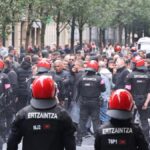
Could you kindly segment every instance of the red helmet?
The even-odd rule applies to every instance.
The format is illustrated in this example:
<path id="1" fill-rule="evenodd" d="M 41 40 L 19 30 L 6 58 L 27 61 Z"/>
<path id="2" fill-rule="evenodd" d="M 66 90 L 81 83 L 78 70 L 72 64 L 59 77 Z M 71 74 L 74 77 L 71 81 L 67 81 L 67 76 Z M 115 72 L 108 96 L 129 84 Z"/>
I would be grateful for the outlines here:
<path id="1" fill-rule="evenodd" d="M 49 71 L 51 67 L 50 61 L 49 63 L 47 60 L 42 60 L 37 63 L 38 71 L 38 72 L 42 72 Z"/>
<path id="2" fill-rule="evenodd" d="M 137 50 L 137 48 L 135 47 L 131 47 L 131 52 L 136 52 Z"/>
<path id="3" fill-rule="evenodd" d="M 5 64 L 4 64 L 3 60 L 0 59 L 0 69 L 4 69 Z"/>
<path id="4" fill-rule="evenodd" d="M 56 93 L 56 87 L 55 83 L 51 77 L 49 76 L 43 76 L 45 75 L 38 77 L 33 81 L 32 88 L 32 96 L 33 98 L 31 100 L 31 105 L 35 107 L 36 108 L 48 108 L 53 106 L 56 105 L 55 95 Z"/>
<path id="5" fill-rule="evenodd" d="M 117 52 L 120 52 L 122 48 L 121 47 L 120 45 L 116 45 L 114 49 L 116 53 Z"/>
<path id="6" fill-rule="evenodd" d="M 112 95 L 110 97 L 108 104 L 108 109 L 107 113 L 110 117 L 118 119 L 128 119 L 132 117 L 132 113 L 131 112 L 134 105 L 134 103 L 132 95 L 127 90 L 121 89 L 119 89 L 112 93 Z"/>
<path id="7" fill-rule="evenodd" d="M 143 59 L 138 59 L 140 60 L 136 60 L 135 63 L 136 68 L 141 69 L 145 69 L 145 60 Z"/>
<path id="8" fill-rule="evenodd" d="M 132 62 L 135 63 L 137 61 L 142 59 L 141 56 L 138 55 L 132 58 Z"/>
<path id="9" fill-rule="evenodd" d="M 86 67 L 91 69 L 97 72 L 99 67 L 98 62 L 94 60 L 89 61 L 91 62 L 87 62 Z"/>

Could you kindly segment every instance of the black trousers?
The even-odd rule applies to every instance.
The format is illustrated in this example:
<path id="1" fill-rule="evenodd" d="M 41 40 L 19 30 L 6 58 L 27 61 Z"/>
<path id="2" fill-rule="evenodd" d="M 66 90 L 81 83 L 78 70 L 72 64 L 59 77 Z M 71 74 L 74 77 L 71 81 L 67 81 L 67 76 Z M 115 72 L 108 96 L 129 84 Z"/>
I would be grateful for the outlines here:
<path id="1" fill-rule="evenodd" d="M 100 124 L 99 116 L 100 106 L 99 102 L 95 101 L 90 101 L 92 102 L 81 102 L 80 105 L 80 112 L 79 127 L 78 131 L 77 138 L 82 139 L 83 136 L 86 132 L 86 124 L 89 118 L 90 116 L 93 124 L 94 134 L 98 128 L 99 128 Z"/>
<path id="2" fill-rule="evenodd" d="M 29 97 L 28 95 L 18 95 L 18 101 L 16 103 L 16 113 L 18 111 L 27 105 Z"/>
<path id="3" fill-rule="evenodd" d="M 149 132 L 149 125 L 148 121 L 149 115 L 149 109 L 143 110 L 142 111 L 141 106 L 137 106 L 137 110 L 139 114 L 140 119 L 143 132 L 148 143 L 150 143 Z"/>

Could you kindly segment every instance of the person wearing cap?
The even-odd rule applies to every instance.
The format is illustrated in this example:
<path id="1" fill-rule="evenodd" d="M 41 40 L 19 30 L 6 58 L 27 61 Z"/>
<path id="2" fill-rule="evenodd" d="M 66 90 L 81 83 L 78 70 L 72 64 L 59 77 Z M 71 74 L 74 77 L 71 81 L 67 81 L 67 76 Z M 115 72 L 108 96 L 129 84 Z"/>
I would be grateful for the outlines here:
<path id="1" fill-rule="evenodd" d="M 126 81 L 125 88 L 130 91 L 132 95 L 135 102 L 136 107 L 139 114 L 142 127 L 143 131 L 147 141 L 149 142 L 149 130 L 148 119 L 149 115 L 148 111 L 148 107 L 150 100 L 150 74 L 148 72 L 146 67 L 145 66 L 145 60 L 141 58 L 142 59 L 137 59 L 135 62 L 135 67 L 134 71 L 129 74 L 128 75 Z"/>
<path id="2" fill-rule="evenodd" d="M 37 78 L 33 81 L 32 88 L 32 98 L 30 104 L 22 109 L 17 113 L 12 125 L 11 131 L 8 140 L 7 146 L 7 150 L 18 150 L 18 145 L 21 141 L 22 139 L 22 146 L 23 150 L 74 150 L 76 149 L 75 142 L 74 131 L 75 133 L 75 128 L 71 119 L 69 115 L 63 108 L 58 105 L 55 97 L 56 93 L 56 85 L 53 79 L 50 77 L 44 75 Z"/>
<path id="3" fill-rule="evenodd" d="M 148 150 L 148 145 L 140 127 L 132 122 L 132 110 L 134 107 L 134 103 L 132 95 L 127 90 L 123 89 L 118 89 L 111 94 L 108 104 L 108 109 L 107 114 L 111 117 L 110 121 L 106 124 L 103 125 L 97 130 L 94 147 L 95 145 L 95 150 Z"/>
<path id="4" fill-rule="evenodd" d="M 32 73 L 35 73 L 28 79 L 27 83 L 27 87 L 29 95 L 28 98 L 29 96 L 28 100 L 28 104 L 32 96 L 31 87 L 32 83 L 38 76 L 45 75 L 50 76 L 50 73 L 49 72 L 51 68 L 51 63 L 47 61 L 49 60 L 44 59 L 38 61 L 37 59 L 37 62 L 34 67 L 36 68 L 32 68 Z"/>

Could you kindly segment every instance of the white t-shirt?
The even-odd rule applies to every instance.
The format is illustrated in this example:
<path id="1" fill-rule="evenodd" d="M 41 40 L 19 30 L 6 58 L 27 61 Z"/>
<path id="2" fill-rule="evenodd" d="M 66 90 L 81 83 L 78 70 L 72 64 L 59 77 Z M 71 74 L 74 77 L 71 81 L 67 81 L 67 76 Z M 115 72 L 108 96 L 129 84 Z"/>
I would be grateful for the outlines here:
<path id="1" fill-rule="evenodd" d="M 8 56 L 8 49 L 5 47 L 1 47 L 0 50 L 0 56 L 4 57 L 3 58 Z"/>

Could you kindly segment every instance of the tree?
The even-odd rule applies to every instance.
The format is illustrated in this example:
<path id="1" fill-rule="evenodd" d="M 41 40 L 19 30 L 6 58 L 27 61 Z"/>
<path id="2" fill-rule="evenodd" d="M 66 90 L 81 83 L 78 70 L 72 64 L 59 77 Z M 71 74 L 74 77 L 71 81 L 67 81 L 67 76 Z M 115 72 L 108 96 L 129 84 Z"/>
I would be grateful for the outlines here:
<path id="1" fill-rule="evenodd" d="M 83 31 L 85 24 L 88 24 L 88 21 L 91 16 L 92 18 L 94 7 L 94 0 L 93 1 L 81 0 L 83 1 L 78 0 L 74 1 L 71 0 L 70 2 L 71 6 L 72 4 L 71 9 L 72 7 L 71 12 L 72 15 L 75 19 L 75 23 L 78 28 L 79 32 L 79 37 L 80 47 L 82 47 L 82 46 L 83 41 L 82 43 L 83 34 L 82 36 L 83 32 Z"/>
<path id="2" fill-rule="evenodd" d="M 5 39 L 6 39 L 8 34 L 12 32 L 12 30 L 11 26 L 15 24 L 15 21 L 16 23 L 19 19 L 19 15 L 18 15 L 20 10 L 19 7 L 20 9 L 19 5 L 18 0 L 1 0 L 0 3 L 0 11 L 1 9 L 0 18 L 0 37 L 1 35 L 5 43 Z"/>
<path id="3" fill-rule="evenodd" d="M 40 22 L 41 24 L 42 25 L 38 28 L 40 29 L 38 36 L 40 36 L 40 41 L 39 46 L 41 46 L 41 48 L 44 48 L 44 44 L 45 42 L 44 37 L 45 39 L 45 33 L 47 21 L 50 15 L 52 8 L 52 0 L 29 0 L 23 1 L 25 0 L 20 0 L 21 10 L 20 16 L 24 16 L 26 22 L 27 22 L 26 39 L 25 45 L 25 49 L 27 49 L 29 45 L 29 40 L 31 35 L 31 31 L 33 23 L 34 21 L 35 23 Z"/>
<path id="4" fill-rule="evenodd" d="M 69 22 L 69 13 L 67 9 L 69 4 L 69 1 L 67 0 L 53 0 L 52 9 L 53 20 L 56 22 L 56 46 L 58 50 L 59 46 L 60 38 L 60 33 L 68 26 Z"/>

